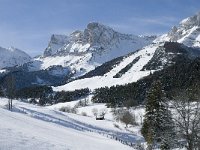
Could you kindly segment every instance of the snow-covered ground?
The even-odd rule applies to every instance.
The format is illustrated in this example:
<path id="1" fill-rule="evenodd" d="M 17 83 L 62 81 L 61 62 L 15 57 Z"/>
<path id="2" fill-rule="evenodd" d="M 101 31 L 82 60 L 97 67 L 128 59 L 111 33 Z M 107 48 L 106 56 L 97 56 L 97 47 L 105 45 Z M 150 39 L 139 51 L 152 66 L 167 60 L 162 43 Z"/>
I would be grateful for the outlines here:
<path id="1" fill-rule="evenodd" d="M 91 104 L 84 108 L 79 108 L 79 114 L 72 114 L 58 111 L 59 107 L 66 105 L 72 105 L 76 102 L 72 102 L 65 104 L 59 104 L 52 106 L 42 107 L 22 102 L 15 100 L 13 103 L 14 108 L 12 112 L 7 110 L 6 106 L 7 102 L 7 99 L 1 98 L 0 101 L 0 148 L 2 150 L 6 150 L 10 149 L 15 150 L 39 149 L 68 150 L 81 150 L 85 149 L 92 150 L 102 150 L 106 149 L 125 150 L 134 149 L 131 147 L 124 144 L 129 143 L 136 143 L 143 140 L 143 139 L 138 132 L 140 127 L 136 127 L 135 131 L 131 132 L 126 130 L 122 123 L 120 128 L 116 128 L 109 109 L 105 117 L 106 119 L 101 121 L 97 121 L 92 115 L 91 110 L 95 107 L 100 109 L 105 108 L 105 104 L 98 104 L 100 105 Z M 84 110 L 89 116 L 81 116 L 80 113 Z"/>

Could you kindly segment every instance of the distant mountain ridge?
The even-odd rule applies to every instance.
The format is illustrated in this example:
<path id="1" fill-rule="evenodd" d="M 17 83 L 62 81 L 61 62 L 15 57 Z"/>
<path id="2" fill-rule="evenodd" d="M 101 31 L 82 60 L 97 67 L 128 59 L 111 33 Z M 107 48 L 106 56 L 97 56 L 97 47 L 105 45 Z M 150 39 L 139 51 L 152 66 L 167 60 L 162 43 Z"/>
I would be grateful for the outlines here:
<path id="1" fill-rule="evenodd" d="M 23 51 L 13 47 L 8 48 L 8 49 L 0 47 L 0 69 L 8 67 L 18 66 L 19 65 L 23 65 L 23 64 L 28 62 L 31 61 L 31 57 Z"/>

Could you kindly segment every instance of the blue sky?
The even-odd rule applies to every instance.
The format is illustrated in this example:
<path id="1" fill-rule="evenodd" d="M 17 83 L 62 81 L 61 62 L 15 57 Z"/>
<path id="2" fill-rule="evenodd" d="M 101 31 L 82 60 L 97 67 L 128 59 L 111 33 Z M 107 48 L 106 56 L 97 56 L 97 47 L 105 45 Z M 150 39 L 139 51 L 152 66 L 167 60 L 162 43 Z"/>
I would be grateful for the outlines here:
<path id="1" fill-rule="evenodd" d="M 177 24 L 184 18 L 191 16 L 200 11 L 200 4 L 199 0 L 0 0 L 0 46 L 5 47 L 13 46 L 23 50 L 32 56 L 42 54 L 47 45 L 50 38 L 51 34 L 55 33 L 60 34 L 68 34 L 74 30 L 79 29 L 83 30 L 89 22 L 96 21 L 112 27 L 116 30 L 124 33 L 141 34 L 149 35 L 150 34 L 161 34 L 169 31 L 172 26 Z"/>

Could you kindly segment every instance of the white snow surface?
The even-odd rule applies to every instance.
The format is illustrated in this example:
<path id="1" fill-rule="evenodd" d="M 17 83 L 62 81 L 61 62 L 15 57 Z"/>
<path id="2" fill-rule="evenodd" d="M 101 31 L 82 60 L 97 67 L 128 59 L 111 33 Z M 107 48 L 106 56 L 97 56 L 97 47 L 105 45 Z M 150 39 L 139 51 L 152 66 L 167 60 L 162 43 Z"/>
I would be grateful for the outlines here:
<path id="1" fill-rule="evenodd" d="M 146 65 L 153 56 L 153 55 L 155 51 L 161 44 L 152 44 L 150 45 L 145 47 L 139 51 L 138 51 L 127 57 L 117 65 L 110 71 L 103 76 L 97 76 L 89 78 L 86 78 L 78 80 L 73 81 L 61 86 L 55 87 L 53 87 L 53 90 L 56 91 L 63 91 L 61 90 L 72 91 L 76 89 L 87 88 L 88 88 L 92 90 L 97 89 L 95 88 L 106 87 L 104 86 L 110 87 L 114 85 L 123 85 L 128 83 L 135 82 L 143 77 L 147 76 L 151 73 L 150 72 L 149 70 L 145 71 L 141 71 L 141 70 L 145 64 Z M 124 74 L 119 78 L 113 78 L 117 73 L 133 61 L 133 60 L 138 57 L 140 57 L 140 59 Z"/>
<path id="2" fill-rule="evenodd" d="M 23 64 L 28 62 L 31 61 L 31 57 L 29 55 L 22 51 L 18 49 L 11 47 L 7 49 L 5 48 L 0 47 L 0 69 L 8 67 L 11 67 L 19 65 L 23 65 Z"/>
<path id="3" fill-rule="evenodd" d="M 12 105 L 14 106 L 13 111 L 7 111 L 6 105 L 8 100 L 4 98 L 0 98 L 0 116 L 1 120 L 0 125 L 0 149 L 3 150 L 27 150 L 27 149 L 31 150 L 35 149 L 46 150 L 81 150 L 85 149 L 92 150 L 105 150 L 109 149 L 122 150 L 128 150 L 134 149 L 119 142 L 111 138 L 112 137 L 119 138 L 123 141 L 127 141 L 136 142 L 143 140 L 143 139 L 139 134 L 135 134 L 128 131 L 119 129 L 114 127 L 112 120 L 107 119 L 102 121 L 98 121 L 93 117 L 84 116 L 73 114 L 61 112 L 54 108 L 53 106 L 49 107 L 43 107 L 37 106 L 14 100 Z"/>

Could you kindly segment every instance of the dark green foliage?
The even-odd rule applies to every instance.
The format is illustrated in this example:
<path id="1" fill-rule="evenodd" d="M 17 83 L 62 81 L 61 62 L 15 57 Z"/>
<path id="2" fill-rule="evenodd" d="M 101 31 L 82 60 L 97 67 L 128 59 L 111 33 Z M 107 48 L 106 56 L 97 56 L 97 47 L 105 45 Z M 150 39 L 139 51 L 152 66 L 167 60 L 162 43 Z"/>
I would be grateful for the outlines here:
<path id="1" fill-rule="evenodd" d="M 135 106 L 141 104 L 143 101 L 145 94 L 146 87 L 149 87 L 145 84 L 141 84 L 133 83 L 132 84 L 128 84 L 123 86 L 113 86 L 109 88 L 108 87 L 96 89 L 94 92 L 94 97 L 93 95 L 92 101 L 98 103 L 108 103 L 109 108 L 110 107 L 114 107 L 127 106 L 127 107 L 131 106 Z"/>
<path id="2" fill-rule="evenodd" d="M 96 103 L 108 103 L 108 106 L 111 107 L 119 107 L 124 106 L 125 103 L 127 103 L 128 98 L 132 98 L 132 88 L 124 88 L 124 86 L 118 86 L 114 87 L 114 86 L 110 88 L 108 88 L 108 87 L 96 89 L 94 92 L 94 96 L 92 97 L 92 101 Z M 138 104 L 139 103 L 132 101 L 136 104 Z"/>
<path id="3" fill-rule="evenodd" d="M 39 103 L 40 105 L 44 105 L 48 103 L 48 104 L 52 104 L 60 102 L 67 102 L 79 99 L 80 98 L 88 96 L 90 92 L 88 88 L 84 89 L 77 90 L 73 91 L 69 91 L 53 92 L 52 88 L 47 86 L 35 86 L 33 87 L 25 88 L 18 90 L 16 96 L 14 97 L 24 99 L 32 98 L 31 101 L 31 103 L 35 103 L 36 102 L 35 99 L 39 99 Z"/>
<path id="4" fill-rule="evenodd" d="M 129 64 L 124 68 L 118 72 L 115 76 L 112 77 L 114 78 L 119 78 L 129 70 L 135 63 L 139 61 L 140 57 L 139 55 L 138 57 L 137 57 Z"/>
<path id="5" fill-rule="evenodd" d="M 155 139 L 160 137 L 159 132 L 155 131 L 160 129 L 160 125 L 159 122 L 161 123 L 160 116 L 159 118 L 159 113 L 161 105 L 160 105 L 162 97 L 162 91 L 160 82 L 154 82 L 151 89 L 149 91 L 147 95 L 147 100 L 145 110 L 146 111 L 144 120 L 144 124 L 142 128 L 141 132 L 148 144 L 153 144 Z"/>
<path id="6" fill-rule="evenodd" d="M 18 98 L 26 99 L 29 98 L 41 98 L 45 96 L 43 95 L 48 95 L 53 93 L 53 91 L 51 87 L 45 86 L 33 86 L 35 87 L 24 88 L 17 91 L 16 96 Z"/>
<path id="7" fill-rule="evenodd" d="M 17 91 L 15 96 L 16 98 L 25 99 L 31 98 L 30 104 L 31 103 L 37 104 L 35 103 L 37 103 L 35 99 L 39 99 L 39 103 L 40 105 L 44 105 L 48 103 L 48 104 L 52 104 L 54 103 L 53 98 L 53 91 L 51 87 L 45 86 L 33 86 L 35 87 L 30 87 L 21 89 Z"/>
<path id="8" fill-rule="evenodd" d="M 66 91 L 56 92 L 54 98 L 56 100 L 55 103 L 64 102 L 68 102 L 79 99 L 80 98 L 81 98 L 85 97 L 89 95 L 90 91 L 87 87 L 86 89 L 82 89 L 73 91 Z"/>
<path id="9" fill-rule="evenodd" d="M 175 141 L 174 122 L 173 124 L 171 112 L 169 111 L 168 106 L 164 98 L 164 94 L 162 90 L 161 81 L 157 81 L 152 84 L 152 86 L 148 92 L 147 97 L 147 99 L 145 107 L 145 111 L 144 122 L 142 127 L 141 132 L 148 144 L 151 148 L 155 146 L 156 145 L 160 145 L 161 150 L 165 150 L 170 149 L 173 145 L 172 141 Z"/>

